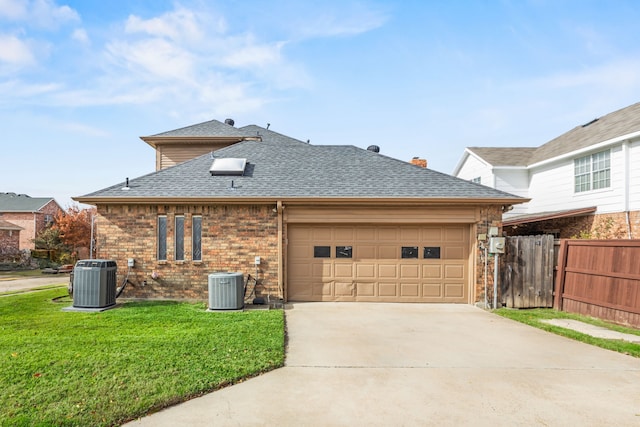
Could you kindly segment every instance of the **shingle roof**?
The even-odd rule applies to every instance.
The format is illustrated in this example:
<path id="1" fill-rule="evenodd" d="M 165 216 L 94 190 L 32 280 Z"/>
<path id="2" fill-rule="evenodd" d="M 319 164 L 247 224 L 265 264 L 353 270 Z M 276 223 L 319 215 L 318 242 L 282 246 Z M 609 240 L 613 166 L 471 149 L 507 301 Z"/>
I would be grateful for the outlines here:
<path id="1" fill-rule="evenodd" d="M 8 192 L 10 193 L 0 193 L 0 212 L 37 212 L 54 198 L 34 198 L 24 194 L 19 194 Z"/>
<path id="2" fill-rule="evenodd" d="M 230 125 L 216 120 L 209 121 L 189 126 L 169 131 L 153 135 L 153 137 L 237 137 L 251 136 L 245 133 L 245 132 Z"/>
<path id="3" fill-rule="evenodd" d="M 578 150 L 590 147 L 592 145 L 636 132 L 640 132 L 640 102 L 616 111 L 584 124 L 578 126 L 541 146 L 536 148 L 522 147 L 471 147 L 468 149 L 494 166 L 527 166 Z"/>
<path id="4" fill-rule="evenodd" d="M 489 163 L 494 166 L 526 166 L 531 156 L 538 148 L 533 147 L 468 147 L 468 150 L 474 153 Z"/>
<path id="5" fill-rule="evenodd" d="M 267 141 L 282 144 L 297 144 L 302 143 L 302 141 L 295 139 L 267 129 L 261 127 L 256 125 L 247 125 L 238 129 L 249 136 L 259 136 L 263 141 Z"/>
<path id="6" fill-rule="evenodd" d="M 507 193 L 388 157 L 352 146 L 316 146 L 294 140 L 284 144 L 267 137 L 262 141 L 244 141 L 216 151 L 214 157 L 235 157 L 246 158 L 248 162 L 244 176 L 210 176 L 209 169 L 213 161 L 209 153 L 173 167 L 130 180 L 129 190 L 122 190 L 122 183 L 75 199 L 123 198 L 130 200 L 149 198 L 177 198 L 237 199 L 354 198 L 374 200 L 380 198 L 454 199 L 459 201 L 465 199 L 497 199 L 514 201 L 527 200 Z"/>
<path id="7" fill-rule="evenodd" d="M 0 218 L 0 229 L 3 230 L 12 230 L 19 231 L 25 229 L 8 221 L 2 220 Z"/>

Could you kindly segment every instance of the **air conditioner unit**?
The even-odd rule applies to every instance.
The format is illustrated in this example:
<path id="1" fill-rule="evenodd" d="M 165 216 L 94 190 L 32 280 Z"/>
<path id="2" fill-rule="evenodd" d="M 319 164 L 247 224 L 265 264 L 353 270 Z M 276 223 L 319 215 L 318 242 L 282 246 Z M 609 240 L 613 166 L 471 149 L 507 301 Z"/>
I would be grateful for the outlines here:
<path id="1" fill-rule="evenodd" d="M 208 279 L 209 301 L 209 310 L 213 311 L 224 310 L 240 310 L 244 308 L 244 284 L 243 273 L 237 273 L 223 272 L 209 274 Z"/>
<path id="2" fill-rule="evenodd" d="M 103 308 L 115 305 L 116 301 L 117 273 L 117 263 L 113 260 L 89 259 L 91 260 L 81 260 L 76 263 L 73 273 L 73 307 L 82 308 Z"/>

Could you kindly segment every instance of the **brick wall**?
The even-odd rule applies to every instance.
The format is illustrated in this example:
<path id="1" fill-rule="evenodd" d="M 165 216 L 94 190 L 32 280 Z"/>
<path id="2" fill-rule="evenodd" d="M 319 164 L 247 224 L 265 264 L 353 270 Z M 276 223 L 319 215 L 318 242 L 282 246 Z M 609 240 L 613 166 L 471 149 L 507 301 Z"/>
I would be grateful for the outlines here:
<path id="1" fill-rule="evenodd" d="M 477 234 L 483 234 L 487 235 L 487 240 L 480 242 L 488 248 L 489 242 L 488 237 L 489 227 L 498 227 L 498 236 L 502 236 L 502 230 L 501 226 L 502 216 L 501 206 L 493 206 L 491 207 L 480 208 L 480 216 L 481 220 L 477 225 Z M 476 264 L 475 293 L 476 297 L 475 302 L 484 302 L 485 296 L 485 267 L 484 250 L 478 244 L 475 260 Z M 487 286 L 487 300 L 491 303 L 493 299 L 494 261 L 494 255 L 488 253 L 487 262 L 488 264 L 486 282 Z"/>
<path id="2" fill-rule="evenodd" d="M 555 234 L 559 238 L 578 238 L 601 239 L 625 239 L 629 238 L 627 224 L 626 213 L 620 212 L 621 213 L 600 214 L 577 217 L 560 218 L 515 226 L 505 227 L 505 233 L 508 235 L 522 235 Z M 631 233 L 631 238 L 640 238 L 640 211 L 634 211 L 629 214 Z"/>
<path id="3" fill-rule="evenodd" d="M 20 230 L 6 230 L 0 229 L 0 248 L 4 251 L 13 251 L 19 249 L 19 242 Z"/>
<path id="4" fill-rule="evenodd" d="M 135 258 L 135 267 L 131 270 L 129 280 L 134 284 L 128 284 L 123 296 L 135 298 L 158 298 L 206 300 L 208 296 L 208 274 L 216 272 L 239 272 L 255 275 L 255 256 L 261 256 L 258 278 L 262 286 L 258 287 L 258 295 L 278 295 L 277 284 L 278 257 L 277 250 L 277 215 L 273 210 L 273 206 L 247 205 L 161 205 L 99 206 L 96 220 L 97 258 L 112 259 L 117 261 L 119 286 L 126 275 L 128 258 Z M 192 220 L 193 215 L 202 215 L 202 261 L 193 261 L 191 252 Z M 159 215 L 167 215 L 167 261 L 157 261 L 157 219 Z M 175 261 L 175 215 L 184 215 L 184 261 Z"/>

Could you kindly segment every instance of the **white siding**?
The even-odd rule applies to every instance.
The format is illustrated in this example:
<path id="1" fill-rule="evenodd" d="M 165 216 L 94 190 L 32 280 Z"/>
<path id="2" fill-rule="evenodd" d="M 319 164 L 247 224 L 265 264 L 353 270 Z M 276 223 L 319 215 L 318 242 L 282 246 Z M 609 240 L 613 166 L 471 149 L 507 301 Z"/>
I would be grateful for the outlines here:
<path id="1" fill-rule="evenodd" d="M 525 169 L 520 170 L 504 169 L 497 169 L 495 172 L 495 188 L 515 195 L 527 198 L 529 197 L 529 172 Z M 514 205 L 512 210 L 504 215 L 505 218 L 511 216 L 523 214 L 528 212 L 528 203 L 522 204 Z"/>
<path id="2" fill-rule="evenodd" d="M 635 211 L 640 210 L 640 141 L 636 141 L 629 144 L 629 169 L 630 167 L 629 176 L 630 180 L 629 187 L 629 210 Z"/>
<path id="3" fill-rule="evenodd" d="M 528 213 L 532 213 L 598 206 L 598 213 L 621 212 L 624 208 L 624 163 L 622 147 L 619 145 L 611 148 L 611 187 L 606 189 L 575 193 L 574 188 L 574 165 L 573 158 L 563 160 L 537 168 L 531 171 L 531 178 L 529 196 L 532 200 L 529 204 Z"/>
<path id="4" fill-rule="evenodd" d="M 478 177 L 481 177 L 481 184 L 486 186 L 493 187 L 493 178 L 492 167 L 488 165 L 472 155 L 468 155 L 462 166 L 456 176 L 459 178 L 470 181 Z"/>

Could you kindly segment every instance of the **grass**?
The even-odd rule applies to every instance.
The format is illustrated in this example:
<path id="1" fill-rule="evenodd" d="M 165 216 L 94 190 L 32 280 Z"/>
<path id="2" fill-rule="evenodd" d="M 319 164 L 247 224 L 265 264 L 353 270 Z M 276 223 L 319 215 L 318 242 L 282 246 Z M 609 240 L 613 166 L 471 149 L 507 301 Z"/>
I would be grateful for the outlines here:
<path id="1" fill-rule="evenodd" d="M 50 285 L 45 285 L 38 287 L 31 288 L 25 289 L 18 289 L 9 291 L 1 292 L 0 291 L 0 296 L 14 295 L 19 294 L 30 292 L 37 291 L 52 289 L 62 289 L 62 284 L 52 284 Z M 66 289 L 66 284 L 64 284 L 64 289 Z"/>
<path id="2" fill-rule="evenodd" d="M 640 336 L 640 330 L 621 326 L 609 323 L 598 319 L 571 313 L 563 312 L 551 309 L 523 309 L 522 310 L 501 308 L 493 312 L 499 315 L 550 332 L 592 345 L 626 354 L 635 357 L 640 358 L 640 344 L 619 340 L 598 338 L 569 329 L 559 327 L 542 322 L 542 320 L 551 319 L 572 319 L 624 333 L 636 335 Z"/>
<path id="3" fill-rule="evenodd" d="M 63 312 L 62 308 L 72 303 L 64 289 L 55 289 L 0 298 L 0 426 L 104 426 L 117 425 L 167 406 L 281 366 L 284 360 L 284 318 L 282 310 L 260 310 L 245 312 L 219 313 L 206 312 L 204 304 L 173 302 L 127 302 L 122 307 L 100 313 Z"/>

